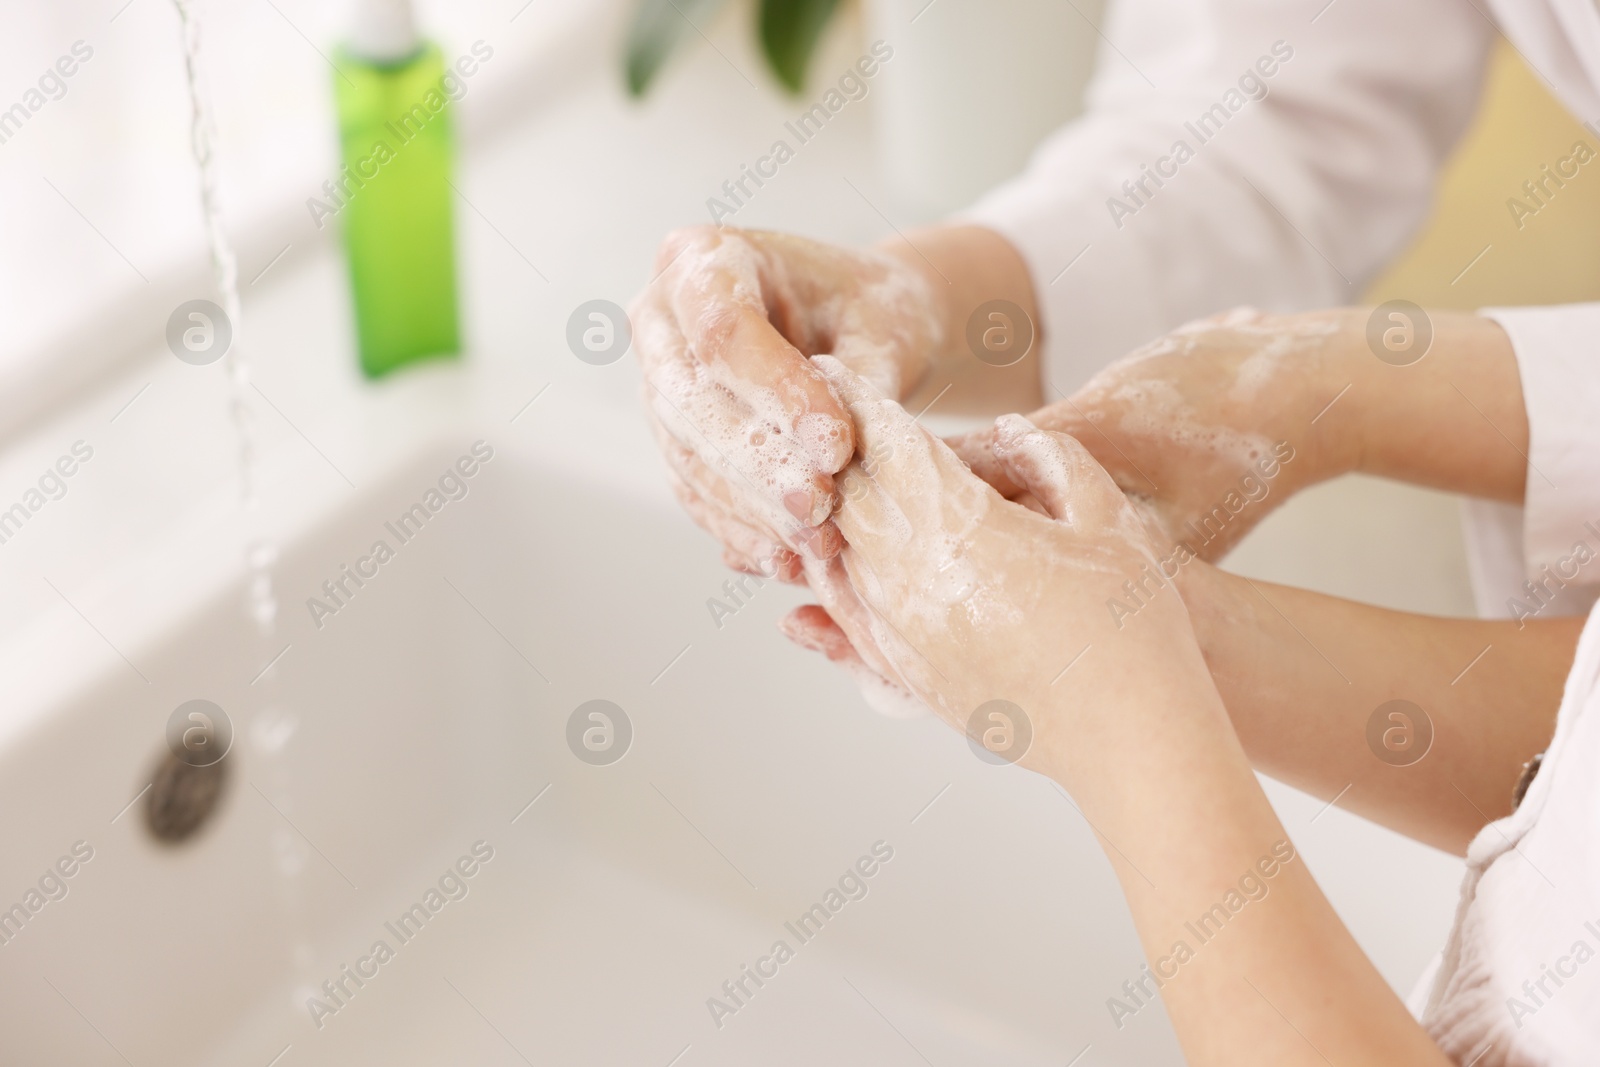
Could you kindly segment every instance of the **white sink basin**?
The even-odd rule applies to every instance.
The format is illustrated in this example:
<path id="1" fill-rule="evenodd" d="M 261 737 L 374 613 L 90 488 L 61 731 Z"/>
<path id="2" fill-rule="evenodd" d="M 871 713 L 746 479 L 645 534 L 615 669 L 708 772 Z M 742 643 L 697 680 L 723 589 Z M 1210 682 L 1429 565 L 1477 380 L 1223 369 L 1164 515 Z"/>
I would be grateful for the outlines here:
<path id="1" fill-rule="evenodd" d="M 110 1062 L 111 1046 L 134 1063 L 265 1063 L 289 1044 L 283 1063 L 517 1063 L 516 1049 L 535 1062 L 666 1063 L 688 1045 L 684 1063 L 914 1063 L 909 1043 L 935 1063 L 1058 1063 L 1095 1041 L 1095 1063 L 1170 1060 L 1171 1038 L 1156 1020 L 1114 1036 L 1102 1001 L 1139 960 L 1108 869 L 1073 806 L 1042 779 L 981 763 L 938 723 L 886 721 L 865 710 L 850 684 L 783 644 L 769 623 L 796 595 L 769 585 L 718 630 L 704 603 L 727 579 L 708 544 L 652 501 L 632 502 L 564 480 L 507 446 L 319 630 L 300 602 L 387 531 L 472 441 L 466 434 L 431 448 L 286 551 L 277 570 L 285 653 L 269 674 L 233 591 L 200 607 L 137 665 L 90 687 L 0 757 L 0 809 L 12 815 L 0 886 L 17 897 L 79 839 L 95 854 L 0 952 L 0 993 L 22 1021 L 4 1039 L 13 1062 Z M 239 729 L 226 795 L 212 822 L 184 845 L 159 845 L 144 830 L 144 800 L 118 814 L 149 780 L 171 707 L 193 696 L 216 701 Z M 594 697 L 616 701 L 633 722 L 632 749 L 608 767 L 581 763 L 564 740 L 569 713 Z M 386 928 L 480 840 L 494 853 L 409 943 Z M 806 944 L 787 929 L 881 840 L 894 854 Z M 781 940 L 796 953 L 719 1028 L 705 1003 Z M 308 990 L 366 956 L 381 938 L 396 952 L 332 1012 L 307 1009 Z"/>

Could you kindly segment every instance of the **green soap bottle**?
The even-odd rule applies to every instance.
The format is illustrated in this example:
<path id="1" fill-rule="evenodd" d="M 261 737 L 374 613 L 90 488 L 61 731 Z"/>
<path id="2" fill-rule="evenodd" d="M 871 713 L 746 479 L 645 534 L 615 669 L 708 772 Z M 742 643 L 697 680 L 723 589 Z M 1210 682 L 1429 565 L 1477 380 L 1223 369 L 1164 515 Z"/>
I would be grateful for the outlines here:
<path id="1" fill-rule="evenodd" d="M 445 68 L 438 46 L 418 39 L 408 0 L 360 0 L 351 39 L 338 50 L 335 85 L 343 168 L 335 184 L 344 201 L 339 211 L 350 273 L 361 369 L 371 379 L 421 359 L 454 356 L 460 352 L 451 183 L 453 144 L 449 99 L 442 84 Z"/>

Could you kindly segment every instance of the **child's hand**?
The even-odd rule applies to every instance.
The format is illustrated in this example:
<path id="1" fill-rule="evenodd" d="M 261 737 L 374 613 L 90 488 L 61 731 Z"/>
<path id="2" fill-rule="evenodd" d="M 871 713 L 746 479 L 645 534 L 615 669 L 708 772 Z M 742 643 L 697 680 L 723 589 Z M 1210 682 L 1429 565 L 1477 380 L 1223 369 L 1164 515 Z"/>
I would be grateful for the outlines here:
<path id="1" fill-rule="evenodd" d="M 1159 571 L 1142 523 L 1118 487 L 1083 448 L 1066 435 L 1041 432 L 1017 415 L 1002 419 L 995 430 L 994 453 L 1013 481 L 1038 499 L 1048 516 L 1005 501 L 899 407 L 832 359 L 815 360 L 854 419 L 861 455 L 841 476 L 837 521 L 847 543 L 840 557 L 861 610 L 848 617 L 830 612 L 863 659 L 882 657 L 889 669 L 879 671 L 926 702 L 946 721 L 966 732 L 977 708 L 995 699 L 1014 703 L 1029 719 L 1034 741 L 1023 762 L 1046 773 L 1064 772 L 1098 715 L 1140 716 L 1162 703 L 1148 698 L 1172 687 L 1211 686 L 1183 605 Z M 790 630 L 809 624 L 816 646 L 838 659 L 848 656 L 837 640 L 823 640 L 826 626 L 814 615 L 797 617 Z M 1107 601 L 1129 601 L 1127 583 L 1140 590 L 1136 618 L 1117 617 Z"/>
<path id="2" fill-rule="evenodd" d="M 1169 543 L 1181 542 L 1202 559 L 1218 559 L 1273 508 L 1298 489 L 1356 467 L 1361 443 L 1336 406 L 1317 418 L 1352 380 L 1345 372 L 1351 351 L 1362 346 L 1360 313 L 1348 310 L 1275 317 L 1242 309 L 1192 323 L 1136 351 L 1099 373 L 1071 398 L 1052 403 L 1030 417 L 1039 426 L 1072 434 L 1144 509 Z M 951 441 L 954 450 L 1004 495 L 1015 496 L 1018 489 L 994 454 L 994 430 L 985 430 Z"/>

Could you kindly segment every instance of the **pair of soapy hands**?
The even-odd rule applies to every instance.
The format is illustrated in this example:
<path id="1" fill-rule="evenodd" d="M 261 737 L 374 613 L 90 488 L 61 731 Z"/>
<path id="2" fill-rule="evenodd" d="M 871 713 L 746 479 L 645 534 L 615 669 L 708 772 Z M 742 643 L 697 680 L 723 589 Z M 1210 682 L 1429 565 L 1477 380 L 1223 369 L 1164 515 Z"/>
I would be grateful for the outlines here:
<path id="1" fill-rule="evenodd" d="M 948 315 L 937 285 L 885 252 L 830 247 L 787 235 L 706 227 L 669 234 L 658 255 L 659 276 L 632 309 L 648 407 L 678 498 L 696 521 L 720 540 L 730 566 L 809 584 L 822 604 L 799 608 L 782 623 L 785 634 L 893 694 L 911 694 L 963 731 L 973 709 L 997 698 L 1034 710 L 1060 704 L 1055 682 L 1075 662 L 1074 702 L 1097 702 L 1163 672 L 1179 685 L 1208 678 L 1181 597 L 1152 580 L 1190 522 L 1206 517 L 1278 441 L 1294 439 L 1304 460 L 1281 467 L 1271 504 L 1340 465 L 1306 429 L 1306 401 L 1331 392 L 1318 355 L 1337 324 L 1307 316 L 1292 329 L 1251 312 L 1234 312 L 1185 327 L 1110 366 L 1076 394 L 1026 417 L 1005 415 L 989 429 L 944 442 L 928 433 L 899 404 L 928 373 Z M 1076 725 L 1046 716 L 1035 724 L 1038 770 Z M 1268 509 L 1253 507 L 1195 553 L 1204 558 L 1219 556 Z M 1111 599 L 1140 606 L 1132 621 L 1107 611 Z M 1127 581 L 1144 591 L 1130 602 Z"/>

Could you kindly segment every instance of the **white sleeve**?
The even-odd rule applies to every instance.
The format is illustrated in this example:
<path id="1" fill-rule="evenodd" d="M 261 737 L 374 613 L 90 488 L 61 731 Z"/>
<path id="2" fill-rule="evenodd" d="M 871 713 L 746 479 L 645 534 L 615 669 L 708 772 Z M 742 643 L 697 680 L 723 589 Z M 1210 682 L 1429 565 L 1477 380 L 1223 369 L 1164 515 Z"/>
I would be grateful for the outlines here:
<path id="1" fill-rule="evenodd" d="M 1524 507 L 1518 509 L 1475 502 L 1466 509 L 1467 541 L 1480 612 L 1493 616 L 1523 618 L 1535 615 L 1580 613 L 1593 603 L 1600 584 L 1600 357 L 1600 303 L 1562 306 L 1484 309 L 1482 313 L 1500 323 L 1512 341 L 1520 375 L 1529 431 Z"/>
<path id="2" fill-rule="evenodd" d="M 1085 113 L 1043 143 L 1025 173 L 991 192 L 961 218 L 999 231 L 1023 253 L 1039 295 L 1049 383 L 1069 392 L 1106 363 L 1167 328 L 1244 302 L 1275 311 L 1353 302 L 1368 279 L 1405 245 L 1427 214 L 1437 170 L 1474 113 L 1494 30 L 1469 0 L 1335 0 L 1327 6 L 1262 0 L 1113 0 Z"/>

